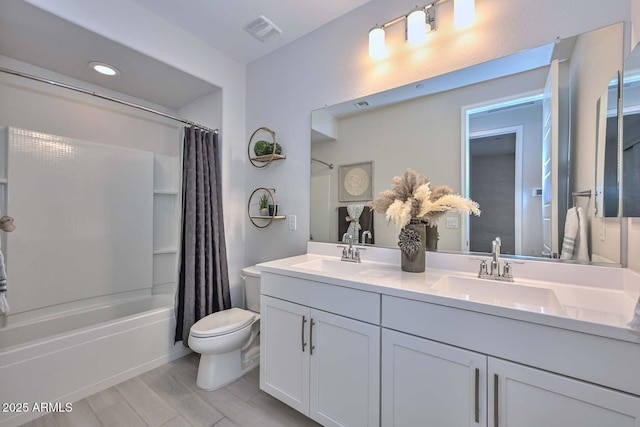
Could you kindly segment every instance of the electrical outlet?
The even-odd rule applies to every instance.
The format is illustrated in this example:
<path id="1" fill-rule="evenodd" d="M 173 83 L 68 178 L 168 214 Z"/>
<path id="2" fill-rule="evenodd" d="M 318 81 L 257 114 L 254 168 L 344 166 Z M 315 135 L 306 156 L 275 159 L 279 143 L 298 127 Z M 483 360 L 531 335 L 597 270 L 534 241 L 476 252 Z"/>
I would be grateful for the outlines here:
<path id="1" fill-rule="evenodd" d="M 451 229 L 458 229 L 459 227 L 459 221 L 458 217 L 446 217 L 446 228 Z"/>
<path id="2" fill-rule="evenodd" d="M 288 215 L 288 218 L 289 230 L 296 230 L 297 226 L 297 220 L 296 215 Z"/>

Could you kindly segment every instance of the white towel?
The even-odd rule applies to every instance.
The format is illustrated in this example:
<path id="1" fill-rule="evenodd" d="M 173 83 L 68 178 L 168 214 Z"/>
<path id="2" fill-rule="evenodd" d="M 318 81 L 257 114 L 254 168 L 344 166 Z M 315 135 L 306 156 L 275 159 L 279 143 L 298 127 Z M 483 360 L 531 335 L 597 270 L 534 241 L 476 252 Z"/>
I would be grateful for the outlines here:
<path id="1" fill-rule="evenodd" d="M 561 259 L 577 260 L 582 261 L 589 261 L 589 257 L 587 243 L 587 221 L 585 213 L 581 207 L 575 208 L 574 206 L 567 211 L 564 236 L 561 254 Z"/>
<path id="2" fill-rule="evenodd" d="M 0 314 L 4 314 L 8 313 L 10 308 L 7 301 L 6 296 L 6 272 L 4 258 L 3 254 L 0 246 Z"/>
<path id="3" fill-rule="evenodd" d="M 578 227 L 579 232 L 575 247 L 577 248 L 577 254 L 574 248 L 574 259 L 581 261 L 590 261 L 590 258 L 588 250 L 588 242 L 587 233 L 588 221 L 587 216 L 582 207 L 577 207 L 578 222 L 579 226 Z"/>
<path id="4" fill-rule="evenodd" d="M 360 217 L 364 209 L 364 205 L 358 204 L 356 205 L 347 205 L 347 211 L 348 215 L 345 219 L 349 222 L 349 226 L 347 230 L 347 234 L 353 236 L 357 243 L 359 235 L 359 231 L 362 228 L 359 222 Z"/>

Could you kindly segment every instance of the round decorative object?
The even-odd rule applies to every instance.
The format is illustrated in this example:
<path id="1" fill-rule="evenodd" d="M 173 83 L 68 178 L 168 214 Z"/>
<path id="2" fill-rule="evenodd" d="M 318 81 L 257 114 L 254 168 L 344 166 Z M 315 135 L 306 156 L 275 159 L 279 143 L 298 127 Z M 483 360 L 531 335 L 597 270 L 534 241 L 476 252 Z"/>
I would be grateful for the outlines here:
<path id="1" fill-rule="evenodd" d="M 359 196 L 363 194 L 368 190 L 369 186 L 369 175 L 364 169 L 355 167 L 349 170 L 345 176 L 344 181 L 344 187 L 348 194 L 355 196 Z"/>
<path id="2" fill-rule="evenodd" d="M 270 212 L 270 210 L 266 210 L 271 214 L 265 218 L 258 218 L 263 221 L 268 220 L 265 224 L 260 225 L 254 221 L 255 216 L 251 214 L 251 202 L 253 198 L 257 192 L 262 191 L 267 192 L 274 204 L 276 203 L 275 190 L 267 188 L 261 187 L 254 190 L 249 197 L 247 207 L 247 213 L 250 220 L 253 225 L 258 228 L 265 228 L 269 226 L 273 221 L 276 215 L 276 212 Z M 260 212 L 260 216 L 263 217 L 262 212 Z"/>
<path id="3" fill-rule="evenodd" d="M 248 157 L 252 165 L 257 168 L 265 168 L 275 159 L 282 159 L 285 157 L 280 155 L 282 148 L 276 141 L 275 132 L 267 127 L 260 127 L 253 132 L 249 140 L 247 150 Z M 265 132 L 269 134 L 272 141 L 270 142 L 263 139 L 260 139 L 253 144 L 254 148 L 254 153 L 259 157 L 257 158 L 252 157 L 252 145 L 254 138 L 258 139 L 257 137 L 261 132 Z M 261 155 L 257 153 L 263 153 Z"/>
<path id="4" fill-rule="evenodd" d="M 421 239 L 419 233 L 413 229 L 409 228 L 403 228 L 399 235 L 399 242 L 398 244 L 401 250 L 409 255 L 413 255 L 419 251 L 422 245 Z"/>

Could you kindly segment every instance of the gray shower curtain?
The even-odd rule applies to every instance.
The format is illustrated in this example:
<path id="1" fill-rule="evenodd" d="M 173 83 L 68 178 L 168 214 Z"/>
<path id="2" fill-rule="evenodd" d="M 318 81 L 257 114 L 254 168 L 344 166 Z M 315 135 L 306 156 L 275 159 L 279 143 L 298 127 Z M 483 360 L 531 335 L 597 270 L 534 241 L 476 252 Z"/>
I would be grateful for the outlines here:
<path id="1" fill-rule="evenodd" d="M 186 347 L 190 328 L 193 324 L 206 315 L 231 307 L 223 217 L 221 186 L 220 150 L 217 133 L 186 126 L 184 136 L 182 198 L 182 230 L 176 320 L 175 342 L 182 340 Z"/>

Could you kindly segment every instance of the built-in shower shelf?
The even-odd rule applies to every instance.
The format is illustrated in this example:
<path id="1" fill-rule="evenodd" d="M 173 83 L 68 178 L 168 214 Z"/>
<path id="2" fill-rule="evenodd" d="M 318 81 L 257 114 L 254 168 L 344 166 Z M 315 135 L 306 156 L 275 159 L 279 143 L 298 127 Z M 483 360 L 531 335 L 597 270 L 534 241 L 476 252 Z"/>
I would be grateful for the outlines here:
<path id="1" fill-rule="evenodd" d="M 0 178 L 0 185 L 6 185 L 8 182 L 7 178 Z"/>
<path id="2" fill-rule="evenodd" d="M 176 190 L 154 190 L 154 194 L 159 195 L 178 195 L 178 191 Z"/>
<path id="3" fill-rule="evenodd" d="M 164 254 L 168 254 L 177 253 L 178 251 L 178 249 L 174 247 L 169 247 L 167 248 L 159 248 L 154 250 L 153 253 L 155 255 Z"/>

